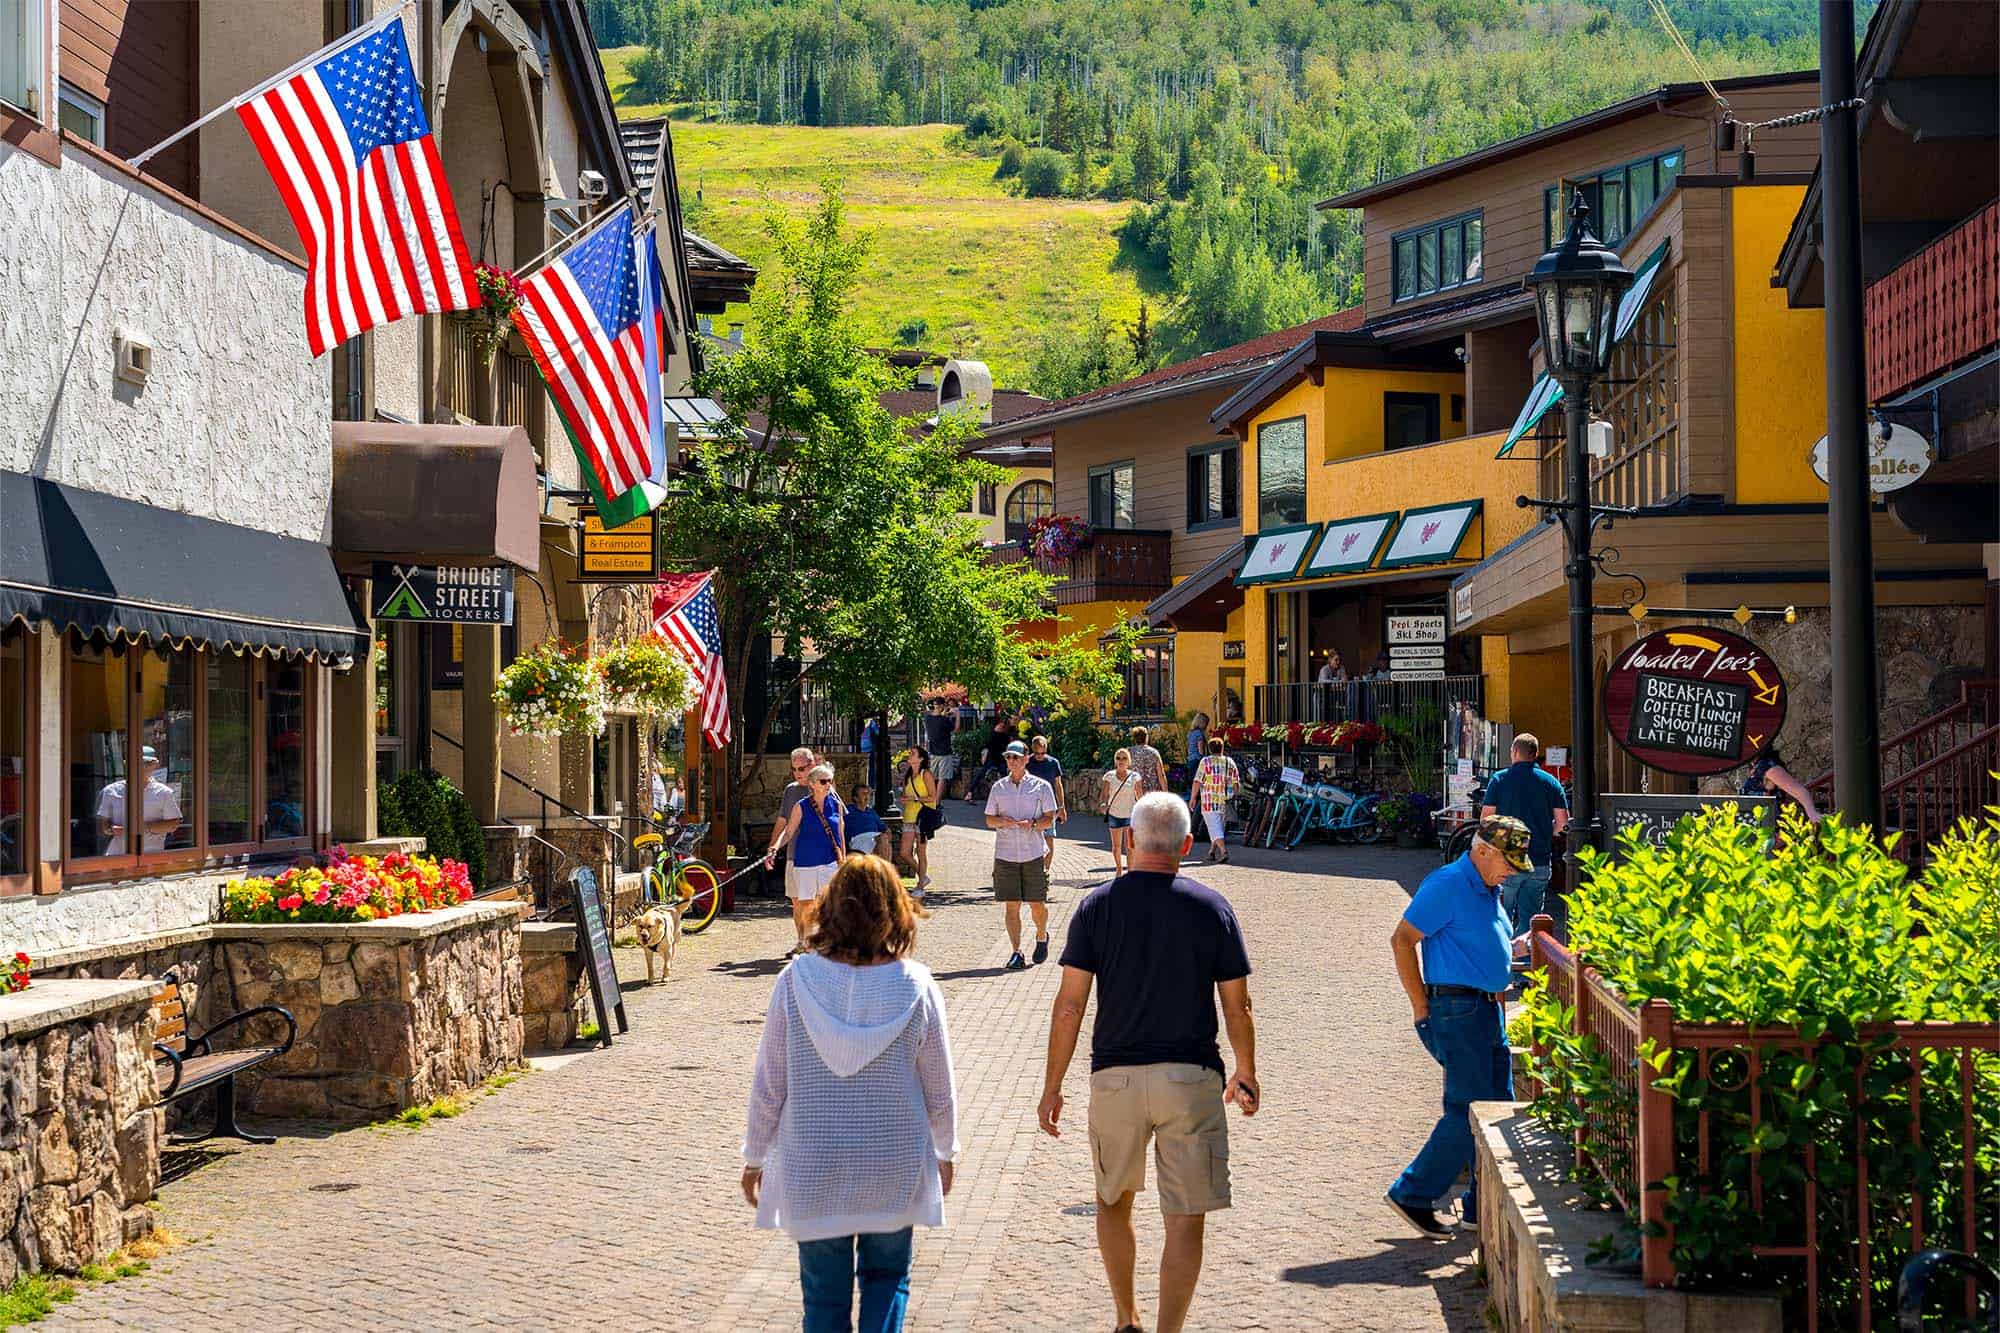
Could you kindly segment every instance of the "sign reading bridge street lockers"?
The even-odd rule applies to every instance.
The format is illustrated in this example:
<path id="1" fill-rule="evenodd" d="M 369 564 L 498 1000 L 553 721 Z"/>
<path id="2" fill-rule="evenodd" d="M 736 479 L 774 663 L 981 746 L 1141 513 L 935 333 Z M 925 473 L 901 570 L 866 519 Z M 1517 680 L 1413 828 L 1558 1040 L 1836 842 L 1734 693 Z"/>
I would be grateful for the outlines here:
<path id="1" fill-rule="evenodd" d="M 1694 776 L 1724 772 L 1750 761 L 1781 730 L 1786 710 L 1785 682 L 1775 662 L 1760 648 L 1737 635 L 1704 627 L 1666 629 L 1639 640 L 1617 658 L 1604 680 L 1603 705 L 1608 732 L 1632 757 L 1657 770 Z"/>
<path id="2" fill-rule="evenodd" d="M 370 597 L 370 616 L 375 619 L 470 624 L 513 624 L 515 574 L 510 566 L 430 566 L 378 563 L 374 566 Z"/>

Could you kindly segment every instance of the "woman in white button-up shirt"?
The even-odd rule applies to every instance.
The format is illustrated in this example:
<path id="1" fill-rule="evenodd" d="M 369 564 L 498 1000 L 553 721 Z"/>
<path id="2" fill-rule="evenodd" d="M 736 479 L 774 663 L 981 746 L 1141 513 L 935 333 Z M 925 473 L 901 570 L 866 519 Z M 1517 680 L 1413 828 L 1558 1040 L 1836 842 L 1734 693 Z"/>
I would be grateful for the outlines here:
<path id="1" fill-rule="evenodd" d="M 913 1225 L 941 1226 L 957 1148 L 954 1080 L 942 995 L 927 968 L 908 959 L 921 909 L 911 901 L 895 868 L 877 856 L 853 855 L 846 857 L 821 899 L 809 947 L 780 974 L 769 1006 L 753 1076 L 744 1154 L 743 1193 L 757 1211 L 757 1226 L 784 1230 L 799 1243 L 805 1333 L 848 1328 L 857 1276 L 860 1288 L 860 1333 L 890 1333 L 901 1328 L 908 1295 Z"/>

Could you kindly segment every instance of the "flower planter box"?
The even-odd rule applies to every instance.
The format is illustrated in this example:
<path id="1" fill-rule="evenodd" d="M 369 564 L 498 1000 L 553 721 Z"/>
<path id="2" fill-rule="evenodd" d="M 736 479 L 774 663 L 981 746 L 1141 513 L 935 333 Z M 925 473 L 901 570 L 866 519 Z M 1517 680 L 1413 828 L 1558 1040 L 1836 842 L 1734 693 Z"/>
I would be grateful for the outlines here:
<path id="1" fill-rule="evenodd" d="M 274 1003 L 290 1011 L 298 1023 L 298 1040 L 287 1054 L 239 1078 L 239 1105 L 254 1114 L 342 1121 L 373 1121 L 445 1095 L 462 1092 L 520 1063 L 523 1039 L 523 980 L 519 923 L 525 904 L 474 902 L 436 911 L 350 924 L 217 924 L 211 929 L 217 963 L 211 987 L 228 992 L 219 1002 L 227 1011 Z M 273 1020 L 247 1024 L 240 1041 L 249 1046 L 281 1037 Z"/>
<path id="2" fill-rule="evenodd" d="M 0 1214 L 9 1221 L 9 1243 L 0 1249 L 0 1287 L 23 1273 L 44 1270 L 72 1272 L 151 1232 L 153 1219 L 147 1203 L 158 1181 L 164 1130 L 153 1069 L 151 1002 L 158 985 L 152 982 L 37 978 L 29 988 L 0 997 L 0 1080 L 7 1092 L 0 1110 Z"/>

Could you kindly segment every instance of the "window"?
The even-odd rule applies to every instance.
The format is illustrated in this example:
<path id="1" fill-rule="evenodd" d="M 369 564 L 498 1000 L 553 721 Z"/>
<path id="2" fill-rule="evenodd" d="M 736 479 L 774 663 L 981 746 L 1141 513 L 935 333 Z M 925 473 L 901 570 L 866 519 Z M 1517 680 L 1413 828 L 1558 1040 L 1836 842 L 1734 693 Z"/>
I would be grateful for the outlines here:
<path id="1" fill-rule="evenodd" d="M 1658 200 L 1667 193 L 1681 172 L 1684 158 L 1679 149 L 1607 169 L 1592 175 L 1561 181 L 1545 190 L 1545 247 L 1552 248 L 1567 234 L 1569 201 L 1575 193 L 1581 193 L 1590 210 L 1592 231 L 1601 239 L 1613 245 L 1635 231 Z"/>
<path id="2" fill-rule="evenodd" d="M 997 511 L 997 489 L 995 483 L 980 483 L 978 487 L 977 504 L 977 513 L 983 516 L 994 516 Z"/>
<path id="3" fill-rule="evenodd" d="M 1433 442 L 1441 438 L 1439 414 L 1440 400 L 1438 395 L 1400 392 L 1384 392 L 1384 449 L 1391 449 Z"/>
<path id="4" fill-rule="evenodd" d="M 313 829 L 314 667 L 302 661 L 242 656 L 223 650 L 143 646 L 72 632 L 65 647 L 64 713 L 66 861 L 95 879 L 112 872 L 191 867 L 210 857 L 308 845 Z"/>
<path id="5" fill-rule="evenodd" d="M 46 61 L 44 14 L 47 0 L 0 0 L 0 99 L 37 116 L 41 114 Z"/>
<path id="6" fill-rule="evenodd" d="M 1173 664 L 1173 642 L 1163 641 L 1137 645 L 1133 659 L 1123 669 L 1124 685 L 1117 710 L 1121 716 L 1147 716 L 1172 714 L 1174 701 Z"/>
<path id="7" fill-rule="evenodd" d="M 103 146 L 105 107 L 103 103 L 64 81 L 59 84 L 58 118 L 61 128 L 97 146 Z"/>
<path id="8" fill-rule="evenodd" d="M 1479 281 L 1483 275 L 1483 222 L 1480 213 L 1462 215 L 1392 237 L 1393 300 L 1402 301 Z"/>
<path id="9" fill-rule="evenodd" d="M 1037 519 L 1048 516 L 1054 509 L 1054 488 L 1050 482 L 1036 480 L 1023 483 L 1012 491 L 1006 502 L 1005 534 L 1008 541 L 1026 540 L 1030 523 Z"/>
<path id="10" fill-rule="evenodd" d="M 1189 451 L 1187 459 L 1187 510 L 1186 525 L 1190 530 L 1210 525 L 1233 523 L 1239 520 L 1239 452 L 1236 444 L 1199 447 Z"/>
<path id="11" fill-rule="evenodd" d="M 29 841 L 33 832 L 29 815 L 28 760 L 33 738 L 33 701 L 30 683 L 30 655 L 37 642 L 18 624 L 0 630 L 0 884 L 28 873 L 31 856 Z"/>
<path id="12" fill-rule="evenodd" d="M 1089 472 L 1089 522 L 1091 527 L 1102 529 L 1122 528 L 1129 529 L 1135 527 L 1134 506 L 1134 464 L 1128 460 L 1112 464 L 1093 467 Z"/>
<path id="13" fill-rule="evenodd" d="M 1265 424 L 1258 428 L 1257 460 L 1258 482 L 1258 523 L 1261 528 L 1304 522 L 1306 518 L 1305 471 L 1305 422 L 1303 416 Z"/>

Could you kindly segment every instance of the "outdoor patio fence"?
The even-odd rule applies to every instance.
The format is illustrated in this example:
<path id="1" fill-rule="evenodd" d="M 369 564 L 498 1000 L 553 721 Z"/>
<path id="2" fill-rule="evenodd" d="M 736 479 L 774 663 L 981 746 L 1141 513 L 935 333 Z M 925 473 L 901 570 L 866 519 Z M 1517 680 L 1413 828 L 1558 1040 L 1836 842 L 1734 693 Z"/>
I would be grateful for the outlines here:
<path id="1" fill-rule="evenodd" d="M 1749 1156 L 1750 1205 L 1756 1214 L 1797 1223 L 1794 1234 L 1773 1233 L 1752 1255 L 1799 1263 L 1804 1281 L 1804 1328 L 1815 1333 L 1823 1326 L 1823 1296 L 1835 1281 L 1853 1284 L 1856 1330 L 1875 1327 L 1877 1281 L 1893 1279 L 1908 1258 L 1932 1245 L 1980 1254 L 1982 1216 L 1990 1223 L 1995 1185 L 1992 1169 L 1976 1165 L 1975 1089 L 1980 1055 L 2000 1056 L 2000 1030 L 1989 1024 L 1892 1022 L 1858 1027 L 1857 1044 L 1886 1039 L 1884 1048 L 1853 1071 L 1856 1107 L 1850 1189 L 1834 1182 L 1850 1173 L 1821 1160 L 1814 1144 L 1791 1144 Z M 1575 1135 L 1576 1167 L 1596 1173 L 1641 1232 L 1641 1276 L 1648 1287 L 1672 1287 L 1677 1278 L 1664 1191 L 1650 1187 L 1670 1177 L 1699 1180 L 1705 1192 L 1716 1180 L 1724 1130 L 1707 1104 L 1682 1108 L 1661 1084 L 1688 1059 L 1703 1085 L 1728 1094 L 1747 1090 L 1753 1135 L 1773 1097 L 1791 1091 L 1765 1083 L 1765 1062 L 1779 1051 L 1812 1057 L 1828 1039 L 1807 1039 L 1794 1027 L 1679 1022 L 1669 1002 L 1651 999 L 1634 1011 L 1600 974 L 1554 938 L 1552 918 L 1540 914 L 1531 925 L 1531 963 L 1573 1019 L 1576 1037 L 1591 1039 L 1607 1058 L 1615 1095 L 1575 1103 L 1585 1122 Z M 1922 1196 L 1880 1197 L 1870 1183 L 1870 1153 L 1866 1133 L 1872 1107 L 1867 1089 L 1874 1063 L 1907 1064 L 1895 1081 L 1907 1089 L 1911 1149 L 1932 1150 L 1941 1136 L 1924 1137 L 1926 1070 L 1935 1097 L 1941 1076 L 1957 1095 L 1944 1124 L 1956 1130 L 1954 1162 L 1940 1163 L 1939 1174 L 1960 1205 L 1946 1216 L 1928 1217 Z M 1820 1219 L 1830 1215 L 1855 1218 L 1852 1247 L 1823 1245 Z M 1878 1222 L 1887 1219 L 1907 1242 L 1894 1253 L 1880 1252 Z M 1524 1091 L 1532 1099 L 1546 1090 L 1529 1074 Z M 1664 1058 L 1641 1060 L 1638 1052 L 1647 1043 Z"/>

